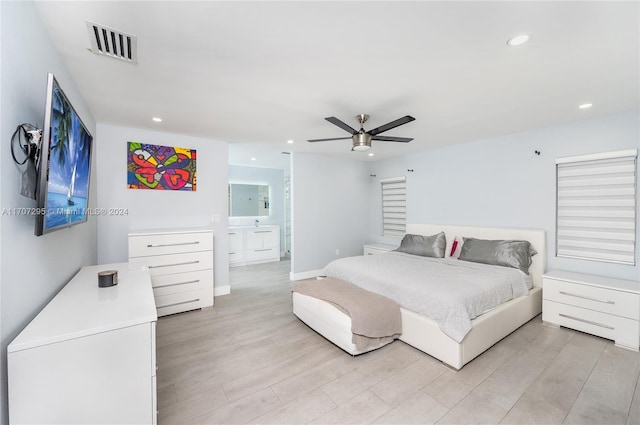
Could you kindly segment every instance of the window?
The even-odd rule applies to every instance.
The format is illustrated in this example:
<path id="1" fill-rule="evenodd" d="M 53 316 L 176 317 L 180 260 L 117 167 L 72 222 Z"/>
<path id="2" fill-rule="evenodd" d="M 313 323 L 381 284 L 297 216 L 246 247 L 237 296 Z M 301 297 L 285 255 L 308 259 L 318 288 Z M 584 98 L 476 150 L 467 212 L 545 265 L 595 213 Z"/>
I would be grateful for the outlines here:
<path id="1" fill-rule="evenodd" d="M 396 177 L 392 178 L 381 179 L 383 221 L 383 236 L 400 237 L 404 237 L 406 230 L 406 181 L 405 177 Z"/>
<path id="2" fill-rule="evenodd" d="M 556 227 L 556 256 L 561 257 L 569 257 L 635 265 L 636 203 L 636 164 L 637 150 L 621 151 L 562 158 L 556 159 L 557 174 Z"/>

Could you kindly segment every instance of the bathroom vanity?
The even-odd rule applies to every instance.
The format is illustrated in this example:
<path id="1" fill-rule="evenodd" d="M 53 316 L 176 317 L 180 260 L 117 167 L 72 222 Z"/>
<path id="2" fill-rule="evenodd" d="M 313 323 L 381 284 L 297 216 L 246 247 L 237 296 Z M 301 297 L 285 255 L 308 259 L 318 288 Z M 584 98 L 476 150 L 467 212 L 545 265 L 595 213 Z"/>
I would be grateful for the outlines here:
<path id="1" fill-rule="evenodd" d="M 233 267 L 277 261 L 280 261 L 280 226 L 276 225 L 261 225 L 259 226 L 241 226 L 229 227 L 229 266 Z"/>

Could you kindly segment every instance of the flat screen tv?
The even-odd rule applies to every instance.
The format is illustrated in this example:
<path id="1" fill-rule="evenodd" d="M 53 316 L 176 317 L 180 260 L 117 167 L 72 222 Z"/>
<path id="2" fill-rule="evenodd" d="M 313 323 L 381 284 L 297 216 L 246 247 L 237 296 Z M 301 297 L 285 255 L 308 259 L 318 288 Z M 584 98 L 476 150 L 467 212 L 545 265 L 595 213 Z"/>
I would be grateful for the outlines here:
<path id="1" fill-rule="evenodd" d="M 36 217 L 35 234 L 38 236 L 87 221 L 89 211 L 88 204 L 92 144 L 93 138 L 57 82 L 53 74 L 48 73 L 44 125 L 40 158 L 37 195 L 38 213 Z"/>

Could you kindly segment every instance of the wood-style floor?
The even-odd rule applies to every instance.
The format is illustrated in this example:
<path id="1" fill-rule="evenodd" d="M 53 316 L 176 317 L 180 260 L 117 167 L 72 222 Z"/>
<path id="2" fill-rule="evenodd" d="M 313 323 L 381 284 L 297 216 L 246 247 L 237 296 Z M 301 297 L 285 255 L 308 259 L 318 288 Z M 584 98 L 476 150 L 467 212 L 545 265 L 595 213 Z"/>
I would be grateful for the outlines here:
<path id="1" fill-rule="evenodd" d="M 617 347 L 610 341 L 566 329 L 543 325 L 539 315 L 456 373 L 429 356 L 399 341 L 375 351 L 353 358 L 301 323 L 292 313 L 288 261 L 231 269 L 232 294 L 216 298 L 214 308 L 161 318 L 157 326 L 158 398 L 160 424 L 219 424 L 246 423 L 279 424 L 328 423 L 449 424 L 640 424 L 640 354 Z"/>

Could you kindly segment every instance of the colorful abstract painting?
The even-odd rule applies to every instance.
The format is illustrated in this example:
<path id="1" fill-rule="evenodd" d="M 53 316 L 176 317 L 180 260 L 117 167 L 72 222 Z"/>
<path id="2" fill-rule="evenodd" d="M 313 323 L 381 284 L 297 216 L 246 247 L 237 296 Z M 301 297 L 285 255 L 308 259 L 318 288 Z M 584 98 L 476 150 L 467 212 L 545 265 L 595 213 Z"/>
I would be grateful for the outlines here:
<path id="1" fill-rule="evenodd" d="M 196 191 L 196 150 L 184 148 L 147 144 L 136 142 L 128 142 L 127 173 L 127 183 L 129 189 L 179 190 Z"/>

